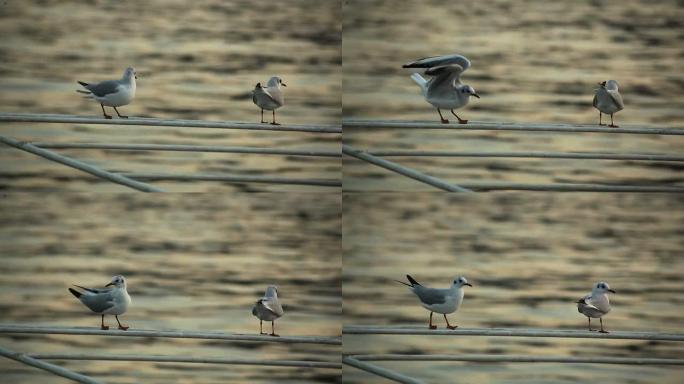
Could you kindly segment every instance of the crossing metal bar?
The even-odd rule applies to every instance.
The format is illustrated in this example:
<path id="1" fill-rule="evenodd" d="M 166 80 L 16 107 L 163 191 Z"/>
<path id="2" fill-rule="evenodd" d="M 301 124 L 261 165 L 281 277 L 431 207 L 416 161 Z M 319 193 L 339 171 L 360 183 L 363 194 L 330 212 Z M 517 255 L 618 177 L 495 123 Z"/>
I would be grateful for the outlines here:
<path id="1" fill-rule="evenodd" d="M 392 380 L 396 382 L 407 384 L 422 384 L 423 382 L 405 375 L 399 373 L 379 366 L 360 361 L 351 356 L 345 356 L 342 361 L 343 363 L 356 368 L 373 374 L 378 376 Z"/>
<path id="2" fill-rule="evenodd" d="M 409 150 L 369 150 L 366 152 L 374 156 L 391 157 L 466 157 L 489 158 L 542 158 L 575 159 L 610 160 L 658 161 L 674 161 L 679 162 L 684 161 L 684 156 L 674 155 L 650 154 L 631 154 L 609 153 L 585 152 L 475 152 L 453 151 L 431 151 Z"/>
<path id="3" fill-rule="evenodd" d="M 59 366 L 41 361 L 34 357 L 29 356 L 25 354 L 13 351 L 0 346 L 0 355 L 17 361 L 30 366 L 41 369 L 56 375 L 84 384 L 101 384 L 101 382 L 84 375 L 74 372 Z"/>
<path id="4" fill-rule="evenodd" d="M 36 146 L 28 143 L 19 141 L 9 137 L 0 136 L 0 142 L 16 148 L 39 156 L 44 158 L 79 170 L 112 182 L 123 185 L 136 190 L 146 192 L 162 192 L 164 191 L 151 185 L 137 181 L 123 175 L 109 172 L 99 168 Z"/>
<path id="5" fill-rule="evenodd" d="M 342 152 L 347 155 L 367 162 L 372 164 L 392 171 L 429 185 L 448 192 L 471 192 L 471 191 L 458 185 L 448 183 L 442 180 L 396 163 L 385 160 L 362 151 L 348 145 L 342 145 Z"/>

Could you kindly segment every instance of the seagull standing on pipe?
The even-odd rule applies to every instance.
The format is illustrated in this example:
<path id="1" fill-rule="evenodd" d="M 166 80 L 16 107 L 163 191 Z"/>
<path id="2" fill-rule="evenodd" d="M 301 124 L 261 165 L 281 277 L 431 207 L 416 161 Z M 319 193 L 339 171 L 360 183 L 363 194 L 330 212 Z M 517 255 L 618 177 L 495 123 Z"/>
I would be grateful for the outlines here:
<path id="1" fill-rule="evenodd" d="M 618 89 L 618 84 L 616 80 L 610 80 L 599 83 L 600 87 L 595 90 L 595 94 L 593 100 L 593 106 L 599 110 L 599 125 L 606 125 L 602 123 L 602 113 L 610 114 L 611 118 L 611 123 L 608 127 L 619 127 L 613 123 L 613 114 L 624 109 L 624 105 L 622 97 Z"/>
<path id="2" fill-rule="evenodd" d="M 104 106 L 113 107 L 120 119 L 129 117 L 120 114 L 116 107 L 127 105 L 132 101 L 135 96 L 136 90 L 136 82 L 137 76 L 133 67 L 128 67 L 125 71 L 122 78 L 118 80 L 110 80 L 97 83 L 87 83 L 80 81 L 77 82 L 84 87 L 88 91 L 76 90 L 80 93 L 86 94 L 85 98 L 96 99 L 101 105 L 103 114 L 106 119 L 110 119 L 113 117 L 105 113 Z"/>
<path id="3" fill-rule="evenodd" d="M 263 331 L 263 321 L 270 321 L 272 324 L 272 329 L 271 336 L 280 336 L 275 333 L 274 326 L 274 321 L 284 315 L 284 312 L 278 298 L 278 291 L 276 285 L 271 285 L 266 288 L 264 296 L 255 303 L 252 310 L 252 314 L 260 320 L 260 334 L 265 335 Z"/>
<path id="4" fill-rule="evenodd" d="M 126 279 L 121 275 L 115 275 L 112 279 L 104 288 L 88 288 L 77 285 L 73 285 L 79 288 L 83 291 L 81 292 L 69 287 L 70 292 L 92 311 L 101 315 L 101 329 L 106 330 L 110 328 L 104 324 L 104 315 L 114 315 L 117 321 L 119 329 L 126 330 L 130 327 L 121 324 L 117 316 L 124 314 L 132 301 L 127 291 Z"/>
<path id="5" fill-rule="evenodd" d="M 454 329 L 459 326 L 454 325 L 450 325 L 446 315 L 457 311 L 463 301 L 464 295 L 463 286 L 472 286 L 465 277 L 458 277 L 453 280 L 452 284 L 449 288 L 443 289 L 431 288 L 425 287 L 419 283 L 409 275 L 406 276 L 410 284 L 395 279 L 395 281 L 405 285 L 417 296 L 422 306 L 430 311 L 429 325 L 429 329 L 437 329 L 436 325 L 432 325 L 432 320 L 433 312 L 441 313 L 444 316 L 448 329 Z"/>
<path id="6" fill-rule="evenodd" d="M 264 120 L 263 113 L 264 109 L 272 111 L 272 116 L 273 120 L 270 124 L 275 125 L 279 125 L 275 119 L 275 110 L 283 106 L 284 104 L 284 95 L 281 86 L 286 87 L 286 84 L 282 82 L 281 78 L 277 76 L 273 76 L 268 82 L 266 87 L 262 87 L 261 83 L 257 83 L 253 91 L 253 97 L 252 99 L 254 104 L 261 108 L 261 123 L 268 123 Z"/>
<path id="7" fill-rule="evenodd" d="M 466 124 L 468 120 L 460 118 L 453 110 L 465 106 L 468 102 L 471 95 L 478 98 L 481 98 L 470 85 L 461 84 L 460 75 L 470 67 L 470 61 L 463 55 L 450 55 L 429 57 L 420 59 L 404 65 L 403 68 L 427 68 L 424 73 L 432 78 L 427 80 L 417 73 L 413 73 L 411 77 L 419 86 L 426 101 L 431 104 L 437 109 L 442 123 L 446 124 L 450 122 L 442 116 L 441 109 L 448 109 L 458 120 L 459 124 Z"/>
<path id="8" fill-rule="evenodd" d="M 584 314 L 588 319 L 589 331 L 593 331 L 591 327 L 591 318 L 599 318 L 601 326 L 600 333 L 609 333 L 603 329 L 602 317 L 610 312 L 611 308 L 607 292 L 613 293 L 617 293 L 605 282 L 600 281 L 594 286 L 591 293 L 585 296 L 576 302 L 578 310 L 578 312 Z"/>

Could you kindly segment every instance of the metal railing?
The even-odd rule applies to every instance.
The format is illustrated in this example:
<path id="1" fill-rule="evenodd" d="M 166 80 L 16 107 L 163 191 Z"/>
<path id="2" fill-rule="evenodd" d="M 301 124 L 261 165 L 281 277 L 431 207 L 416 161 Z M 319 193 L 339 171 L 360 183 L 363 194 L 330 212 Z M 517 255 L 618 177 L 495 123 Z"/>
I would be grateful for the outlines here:
<path id="1" fill-rule="evenodd" d="M 191 175 L 155 172 L 149 173 L 132 173 L 112 172 L 76 159 L 59 154 L 48 149 L 89 149 L 143 151 L 172 151 L 218 153 L 230 153 L 333 158 L 341 158 L 341 152 L 330 150 L 224 146 L 210 146 L 175 144 L 107 143 L 31 143 L 0 135 L 0 142 L 7 145 L 89 174 L 104 180 L 123 185 L 139 191 L 150 192 L 160 192 L 164 190 L 138 180 L 197 181 L 217 181 L 229 183 L 255 183 L 301 185 L 324 187 L 341 187 L 341 179 L 312 179 L 269 176 L 252 176 L 224 174 L 212 175 L 201 174 Z M 342 134 L 342 128 L 328 125 L 276 125 L 236 122 L 145 118 L 107 119 L 98 117 L 44 114 L 0 113 L 0 122 L 13 123 L 63 123 L 189 128 L 250 130 L 259 131 L 294 132 L 325 134 Z"/>
<path id="2" fill-rule="evenodd" d="M 574 364 L 580 363 L 599 364 L 660 365 L 684 365 L 684 359 L 680 358 L 605 357 L 577 356 L 496 355 L 486 354 L 457 354 L 453 355 L 439 354 L 357 354 L 344 354 L 343 363 L 375 375 L 401 383 L 418 384 L 424 382 L 416 378 L 370 363 L 377 361 L 412 361 L 416 362 L 427 361 L 460 362 L 505 363 L 551 363 Z M 507 337 L 525 337 L 600 339 L 643 340 L 654 341 L 684 341 L 684 334 L 674 333 L 619 331 L 604 333 L 575 330 L 496 328 L 465 328 L 432 330 L 424 328 L 387 326 L 369 326 L 349 325 L 343 327 L 343 335 L 347 336 L 354 335 L 433 336 L 462 336 Z"/>
<path id="3" fill-rule="evenodd" d="M 345 144 L 342 151 L 346 155 L 400 174 L 441 190 L 455 192 L 509 190 L 574 192 L 649 192 L 684 193 L 684 185 L 627 185 L 615 182 L 591 183 L 560 182 L 552 184 L 507 183 L 501 182 L 462 182 L 452 183 L 412 168 L 386 160 L 382 157 L 453 157 L 502 158 L 542 158 L 592 160 L 655 161 L 684 162 L 684 156 L 677 154 L 583 152 L 556 152 L 528 151 L 524 152 L 462 151 L 440 151 L 377 149 L 360 149 Z M 431 122 L 346 120 L 342 121 L 344 129 L 390 129 L 434 129 L 458 131 L 486 131 L 545 132 L 568 134 L 585 133 L 659 135 L 684 135 L 684 129 L 674 128 L 630 127 L 617 128 L 589 125 L 551 124 L 527 124 L 488 122 L 470 122 L 466 124 L 443 124 Z"/>
<path id="4" fill-rule="evenodd" d="M 317 357 L 306 360 L 240 359 L 221 357 L 202 357 L 182 355 L 107 354 L 91 353 L 86 354 L 64 353 L 22 353 L 13 351 L 0 346 L 0 355 L 69 379 L 81 383 L 91 384 L 101 382 L 92 378 L 56 365 L 41 360 L 135 361 L 144 362 L 243 365 L 283 367 L 293 367 L 319 369 L 334 369 L 341 370 L 342 364 L 338 361 L 330 361 L 322 360 Z M 51 335 L 74 335 L 97 336 L 188 339 L 211 340 L 219 340 L 229 342 L 249 342 L 299 344 L 312 344 L 342 346 L 341 337 L 303 336 L 288 336 L 274 337 L 266 335 L 237 334 L 233 333 L 174 330 L 104 330 L 92 328 L 41 326 L 30 326 L 10 324 L 0 324 L 0 335 L 28 334 Z"/>

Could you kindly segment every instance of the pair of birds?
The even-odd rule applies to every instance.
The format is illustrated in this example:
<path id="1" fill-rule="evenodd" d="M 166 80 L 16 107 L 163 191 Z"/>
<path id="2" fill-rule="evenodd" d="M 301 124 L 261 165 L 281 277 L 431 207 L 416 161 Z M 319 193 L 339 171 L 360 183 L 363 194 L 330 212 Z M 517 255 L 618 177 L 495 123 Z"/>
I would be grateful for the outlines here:
<path id="1" fill-rule="evenodd" d="M 104 106 L 112 107 L 120 118 L 126 118 L 129 116 L 121 115 L 116 107 L 128 105 L 135 98 L 137 73 L 133 67 L 129 67 L 125 70 L 121 79 L 104 81 L 96 83 L 77 82 L 86 89 L 76 91 L 86 95 L 84 98 L 93 99 L 100 103 L 103 114 L 106 119 L 110 119 L 113 117 L 105 112 Z M 275 110 L 284 105 L 284 97 L 281 87 L 287 87 L 280 77 L 274 76 L 268 82 L 265 88 L 258 82 L 253 92 L 253 102 L 261 108 L 261 123 L 266 123 L 263 118 L 264 110 L 270 110 L 273 114 L 272 125 L 279 125 L 275 119 Z"/>
<path id="2" fill-rule="evenodd" d="M 429 330 L 438 328 L 432 322 L 433 312 L 443 314 L 448 329 L 454 329 L 458 326 L 450 324 L 446 315 L 453 313 L 459 309 L 464 297 L 464 286 L 472 286 L 465 277 L 461 276 L 454 279 L 450 287 L 445 289 L 432 288 L 426 287 L 417 282 L 412 276 L 406 275 L 409 283 L 397 280 L 395 281 L 405 285 L 416 295 L 423 307 L 430 311 L 429 324 Z M 585 296 L 576 302 L 579 312 L 587 316 L 589 323 L 589 331 L 593 331 L 591 327 L 591 318 L 599 318 L 601 324 L 600 333 L 609 333 L 603 329 L 602 317 L 611 310 L 609 299 L 607 294 L 608 292 L 615 293 L 606 282 L 599 282 L 594 285 L 591 293 Z"/>
<path id="3" fill-rule="evenodd" d="M 450 110 L 460 124 L 465 124 L 469 121 L 461 118 L 453 111 L 468 104 L 470 96 L 481 98 L 472 87 L 461 82 L 461 74 L 467 70 L 471 65 L 470 61 L 462 55 L 456 54 L 423 58 L 403 65 L 403 68 L 425 68 L 424 74 L 430 77 L 429 81 L 416 72 L 410 76 L 420 88 L 426 101 L 436 107 L 442 123 L 446 124 L 450 122 L 442 116 L 441 109 Z M 599 125 L 602 125 L 602 114 L 608 114 L 612 117 L 610 127 L 617 127 L 613 121 L 613 114 L 624 109 L 624 103 L 618 89 L 618 83 L 614 79 L 599 83 L 600 87 L 596 89 L 592 105 L 599 110 Z"/>
<path id="4" fill-rule="evenodd" d="M 73 288 L 67 288 L 71 293 L 93 312 L 101 315 L 101 330 L 108 330 L 110 327 L 104 324 L 104 315 L 114 315 L 118 324 L 118 328 L 122 330 L 128 330 L 129 326 L 122 325 L 117 316 L 122 315 L 127 311 L 128 307 L 131 303 L 131 299 L 127 291 L 127 286 L 126 279 L 121 275 L 115 275 L 107 285 L 103 288 L 91 288 L 75 285 L 80 291 Z M 264 334 L 262 325 L 264 321 L 271 321 L 272 325 L 272 329 L 271 336 L 279 336 L 275 334 L 274 325 L 274 321 L 278 318 L 282 316 L 284 312 L 278 299 L 277 286 L 271 285 L 266 288 L 264 296 L 256 302 L 252 310 L 252 314 L 260 319 L 260 334 Z"/>

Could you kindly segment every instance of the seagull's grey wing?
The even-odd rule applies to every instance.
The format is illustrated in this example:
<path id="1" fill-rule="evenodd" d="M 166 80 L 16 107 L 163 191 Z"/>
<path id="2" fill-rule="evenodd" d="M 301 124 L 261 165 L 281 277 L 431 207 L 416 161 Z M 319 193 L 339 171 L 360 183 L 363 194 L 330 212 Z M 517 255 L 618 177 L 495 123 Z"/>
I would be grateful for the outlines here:
<path id="1" fill-rule="evenodd" d="M 102 97 L 106 96 L 106 95 L 118 92 L 118 89 L 121 83 L 113 79 L 108 81 L 104 81 L 96 84 L 90 84 L 83 86 L 87 89 L 92 92 L 95 96 Z"/>
<path id="2" fill-rule="evenodd" d="M 91 310 L 97 313 L 101 313 L 110 308 L 114 306 L 114 301 L 113 296 L 111 291 L 106 291 L 98 293 L 89 293 L 85 294 L 80 297 L 81 302 L 87 306 Z"/>
<path id="3" fill-rule="evenodd" d="M 284 103 L 284 101 L 282 93 L 280 90 L 276 89 L 268 90 L 270 89 L 264 89 L 264 93 L 276 103 L 282 106 Z"/>
<path id="4" fill-rule="evenodd" d="M 456 64 L 434 67 L 433 67 L 426 70 L 425 74 L 433 77 L 429 82 L 428 88 L 433 89 L 443 85 L 451 85 L 454 81 L 459 84 L 461 83 L 460 76 L 463 71 L 462 67 Z"/>
<path id="5" fill-rule="evenodd" d="M 257 96 L 256 94 L 257 90 L 255 89 L 252 93 L 252 100 L 254 104 L 258 105 L 257 102 Z"/>
<path id="6" fill-rule="evenodd" d="M 593 100 L 593 107 L 598 108 L 598 96 L 596 92 L 595 92 Z"/>
<path id="7" fill-rule="evenodd" d="M 97 288 L 89 288 L 73 284 L 75 286 L 91 293 L 100 293 L 107 292 L 111 290 L 111 288 L 101 288 L 103 289 Z"/>
<path id="8" fill-rule="evenodd" d="M 448 55 L 428 57 L 416 60 L 416 61 L 403 65 L 404 68 L 430 68 L 444 66 L 449 66 L 454 64 L 460 66 L 463 71 L 467 70 L 471 65 L 469 60 L 465 57 L 461 55 L 456 54 L 452 55 Z"/>
<path id="9" fill-rule="evenodd" d="M 263 306 L 263 307 L 267 309 L 273 313 L 278 316 L 282 316 L 284 312 L 278 300 L 271 298 L 264 298 L 260 300 L 260 301 Z"/>
<path id="10" fill-rule="evenodd" d="M 624 105 L 623 100 L 619 92 L 618 91 L 608 90 L 607 92 L 611 97 L 614 102 L 620 109 L 624 109 Z"/>
<path id="11" fill-rule="evenodd" d="M 413 291 L 419 298 L 421 302 L 429 305 L 436 304 L 441 304 L 446 302 L 446 296 L 441 290 L 433 288 L 427 288 L 420 285 L 416 285 L 418 286 L 414 286 Z"/>

